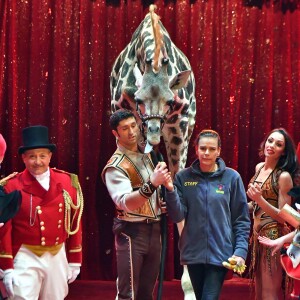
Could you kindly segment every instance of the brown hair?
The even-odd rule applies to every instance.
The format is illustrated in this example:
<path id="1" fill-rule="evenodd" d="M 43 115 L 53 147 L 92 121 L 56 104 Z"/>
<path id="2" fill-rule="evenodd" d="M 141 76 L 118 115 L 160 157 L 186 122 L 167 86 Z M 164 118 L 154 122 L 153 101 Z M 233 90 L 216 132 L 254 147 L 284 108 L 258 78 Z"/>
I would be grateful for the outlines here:
<path id="1" fill-rule="evenodd" d="M 218 141 L 218 146 L 220 149 L 221 145 L 221 140 L 219 134 L 215 131 L 211 129 L 205 129 L 201 131 L 198 135 L 194 141 L 194 146 L 196 146 L 197 148 L 200 138 L 203 137 L 209 137 L 216 138 Z"/>

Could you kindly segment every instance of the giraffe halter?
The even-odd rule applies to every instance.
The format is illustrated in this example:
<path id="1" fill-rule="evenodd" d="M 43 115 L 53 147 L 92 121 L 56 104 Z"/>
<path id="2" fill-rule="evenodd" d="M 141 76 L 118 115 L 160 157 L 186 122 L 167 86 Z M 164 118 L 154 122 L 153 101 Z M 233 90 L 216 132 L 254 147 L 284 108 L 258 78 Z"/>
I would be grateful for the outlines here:
<path id="1" fill-rule="evenodd" d="M 146 114 L 142 114 L 140 109 L 139 106 L 140 102 L 136 99 L 135 98 L 136 106 L 136 111 L 138 115 L 142 122 L 142 127 L 141 127 L 143 135 L 144 135 L 145 131 L 145 127 L 147 127 L 147 126 L 146 122 L 152 119 L 156 119 L 160 120 L 160 130 L 162 130 L 168 115 L 172 112 L 173 108 L 173 105 L 174 101 L 172 100 L 167 101 L 166 104 L 170 106 L 169 107 L 168 111 L 163 115 L 157 114 L 149 114 L 151 115 Z M 169 58 L 164 57 L 163 59 L 162 57 L 162 66 L 166 69 L 167 66 L 169 62 Z M 152 65 L 153 60 L 151 59 L 146 59 L 146 65 L 147 69 L 152 66 L 154 68 Z"/>
<path id="2" fill-rule="evenodd" d="M 142 114 L 140 109 L 138 101 L 136 101 L 136 110 L 138 115 L 142 122 L 141 129 L 143 135 L 145 138 L 145 132 L 146 132 L 145 128 L 147 128 L 147 121 L 151 120 L 152 119 L 159 119 L 160 121 L 160 130 L 164 129 L 163 128 L 168 115 L 169 115 L 173 108 L 173 106 L 171 102 L 169 105 L 170 106 L 168 110 L 164 115 L 156 114 L 149 114 L 151 115 L 146 114 Z"/>

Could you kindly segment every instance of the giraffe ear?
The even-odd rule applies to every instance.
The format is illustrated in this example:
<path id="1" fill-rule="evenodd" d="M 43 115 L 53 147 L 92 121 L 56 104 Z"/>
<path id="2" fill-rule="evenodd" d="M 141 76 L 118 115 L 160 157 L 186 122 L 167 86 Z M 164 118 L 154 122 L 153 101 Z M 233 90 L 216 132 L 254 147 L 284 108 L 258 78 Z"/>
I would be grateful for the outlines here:
<path id="1" fill-rule="evenodd" d="M 190 73 L 191 75 L 191 70 L 186 70 L 179 73 L 177 73 L 171 80 L 170 79 L 169 86 L 171 90 L 176 90 L 181 88 L 185 86 L 189 77 Z"/>
<path id="2" fill-rule="evenodd" d="M 133 70 L 133 73 L 135 77 L 136 80 L 135 85 L 136 85 L 138 89 L 142 86 L 142 82 L 143 76 L 140 70 L 137 65 L 136 63 Z"/>

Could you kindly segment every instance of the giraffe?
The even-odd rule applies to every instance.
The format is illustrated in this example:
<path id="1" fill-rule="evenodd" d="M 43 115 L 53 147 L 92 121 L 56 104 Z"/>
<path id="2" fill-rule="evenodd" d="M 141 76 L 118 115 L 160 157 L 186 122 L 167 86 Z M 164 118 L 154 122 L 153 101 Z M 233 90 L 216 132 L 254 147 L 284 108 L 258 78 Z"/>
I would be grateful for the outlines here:
<path id="1" fill-rule="evenodd" d="M 182 51 L 175 46 L 155 11 L 155 5 L 150 5 L 149 13 L 145 17 L 134 33 L 130 42 L 115 60 L 110 77 L 111 107 L 112 112 L 122 108 L 129 109 L 135 114 L 144 137 L 147 144 L 154 146 L 159 144 L 162 136 L 165 145 L 168 161 L 168 166 L 173 176 L 180 170 L 185 167 L 189 141 L 191 137 L 195 123 L 196 106 L 195 89 L 195 79 L 189 61 Z M 196 300 L 185 265 L 181 283 L 185 296 L 185 300 Z M 184 221 L 177 224 L 179 235 L 184 225 Z"/>
<path id="2" fill-rule="evenodd" d="M 172 42 L 168 33 L 154 11 L 154 5 L 150 5 L 150 11 L 134 33 L 130 42 L 115 61 L 110 78 L 111 100 L 111 108 L 113 112 L 121 108 L 132 110 L 136 115 L 148 143 L 152 145 L 158 145 L 162 136 L 166 149 L 169 168 L 173 175 L 185 167 L 189 142 L 195 123 L 196 106 L 195 91 L 195 79 L 188 59 Z"/>

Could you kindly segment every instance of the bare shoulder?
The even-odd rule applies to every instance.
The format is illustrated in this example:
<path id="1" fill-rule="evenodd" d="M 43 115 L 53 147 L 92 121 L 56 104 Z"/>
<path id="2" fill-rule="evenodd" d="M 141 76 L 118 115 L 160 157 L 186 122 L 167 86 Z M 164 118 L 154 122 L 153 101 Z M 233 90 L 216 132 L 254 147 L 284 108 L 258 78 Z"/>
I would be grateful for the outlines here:
<path id="1" fill-rule="evenodd" d="M 256 173 L 264 164 L 264 162 L 261 162 L 257 164 L 255 168 Z"/>
<path id="2" fill-rule="evenodd" d="M 291 189 L 293 186 L 293 181 L 291 176 L 289 172 L 285 171 L 283 171 L 280 175 L 278 179 L 278 184 L 280 189 L 284 191 L 287 190 L 287 191 Z"/>
<path id="3" fill-rule="evenodd" d="M 279 179 L 280 180 L 284 180 L 282 181 L 287 180 L 292 180 L 292 178 L 289 172 L 285 171 L 284 171 L 280 174 Z"/>

